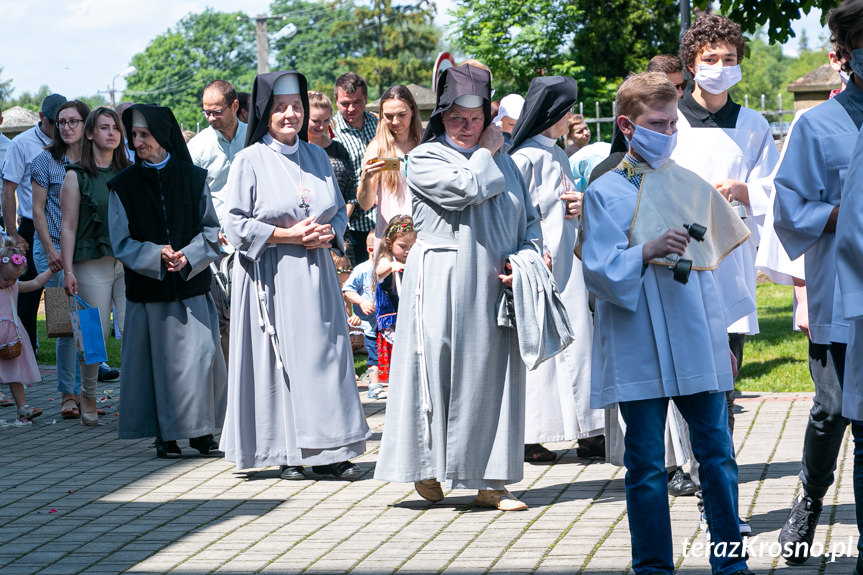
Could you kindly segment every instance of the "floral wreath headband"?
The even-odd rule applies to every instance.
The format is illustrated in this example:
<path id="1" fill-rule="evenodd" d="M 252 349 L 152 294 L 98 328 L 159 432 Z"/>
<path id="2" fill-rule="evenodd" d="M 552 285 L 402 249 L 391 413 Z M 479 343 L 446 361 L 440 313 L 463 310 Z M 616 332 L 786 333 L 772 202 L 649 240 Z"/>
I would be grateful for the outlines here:
<path id="1" fill-rule="evenodd" d="M 386 237 L 389 238 L 394 234 L 398 233 L 415 231 L 414 226 L 408 223 L 402 223 L 404 224 L 399 224 L 393 227 L 387 232 Z"/>
<path id="2" fill-rule="evenodd" d="M 4 256 L 0 260 L 3 264 L 7 264 L 11 263 L 17 266 L 25 265 L 27 264 L 27 260 L 25 256 L 18 254 L 14 254 L 10 256 Z"/>

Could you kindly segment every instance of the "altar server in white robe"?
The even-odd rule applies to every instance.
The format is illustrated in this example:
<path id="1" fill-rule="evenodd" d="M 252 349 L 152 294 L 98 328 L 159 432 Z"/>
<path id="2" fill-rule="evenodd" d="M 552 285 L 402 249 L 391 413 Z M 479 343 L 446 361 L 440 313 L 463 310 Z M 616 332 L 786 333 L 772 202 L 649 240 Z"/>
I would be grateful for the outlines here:
<path id="1" fill-rule="evenodd" d="M 581 264 L 574 254 L 583 193 L 577 192 L 566 153 L 557 144 L 557 139 L 566 134 L 578 91 L 576 81 L 568 76 L 535 77 L 531 82 L 522 113 L 513 131 L 513 148 L 509 151 L 529 190 L 532 203 L 540 217 L 544 242 L 543 250 L 552 263 L 551 269 L 558 290 L 567 310 L 575 339 L 564 351 L 526 374 L 525 462 L 553 461 L 556 455 L 540 443 L 579 439 L 602 434 L 604 426 L 604 411 L 589 409 L 590 355 L 593 325 Z"/>
<path id="2" fill-rule="evenodd" d="M 725 392 L 733 388 L 733 361 L 725 330 L 728 313 L 712 270 L 749 237 L 749 231 L 723 197 L 699 177 L 668 159 L 674 146 L 677 120 L 676 87 L 661 73 L 643 73 L 628 78 L 617 92 L 618 126 L 630 142 L 630 149 L 620 167 L 603 175 L 588 187 L 584 200 L 582 253 L 586 286 L 597 296 L 592 369 L 591 405 L 597 409 L 617 404 L 626 422 L 625 451 L 627 509 L 632 543 L 633 571 L 638 575 L 674 572 L 674 561 L 663 440 L 668 402 L 672 399 L 690 426 L 695 456 L 702 464 L 705 511 L 714 551 L 710 558 L 712 573 L 751 575 L 740 547 L 741 536 L 737 522 L 737 467 L 727 421 Z M 685 255 L 693 269 L 684 283 L 668 268 Z M 692 241 L 682 222 L 705 225 L 702 241 Z"/>
<path id="3" fill-rule="evenodd" d="M 297 72 L 272 72 L 255 77 L 245 148 L 234 157 L 227 183 L 227 217 L 224 227 L 227 237 L 240 253 L 232 276 L 228 411 L 220 445 L 228 459 L 242 469 L 280 465 L 282 479 L 305 480 L 310 465 L 316 475 L 351 480 L 360 477 L 364 471 L 348 460 L 363 453 L 370 433 L 356 389 L 352 352 L 340 286 L 328 248 L 333 244 L 340 248 L 347 220 L 344 202 L 325 151 L 307 143 L 308 105 L 306 78 Z"/>
<path id="4" fill-rule="evenodd" d="M 739 63 L 744 54 L 745 44 L 739 25 L 723 16 L 709 14 L 698 17 L 681 41 L 680 54 L 688 71 L 694 78 L 694 88 L 681 99 L 678 142 L 672 157 L 681 166 L 691 170 L 713 185 L 741 211 L 752 234 L 746 245 L 724 260 L 716 272 L 722 297 L 731 303 L 743 303 L 746 298 L 754 302 L 756 297 L 756 275 L 754 263 L 764 217 L 768 209 L 772 183 L 771 176 L 778 159 L 778 152 L 768 123 L 757 111 L 742 107 L 729 98 L 728 90 L 741 79 Z M 753 312 L 728 326 L 729 339 L 738 361 L 742 365 L 744 336 L 758 334 L 757 312 Z M 733 430 L 732 398 L 729 397 L 729 424 Z"/>
<path id="5" fill-rule="evenodd" d="M 745 42 L 739 25 L 724 16 L 708 14 L 699 17 L 681 39 L 680 56 L 694 80 L 692 91 L 684 95 L 679 104 L 678 142 L 672 157 L 681 166 L 693 171 L 720 191 L 739 211 L 751 233 L 746 244 L 723 260 L 715 272 L 720 294 L 731 316 L 739 317 L 738 310 L 749 307 L 752 311 L 739 319 L 730 322 L 727 327 L 729 342 L 740 368 L 743 363 L 743 352 L 746 335 L 758 334 L 755 258 L 765 215 L 770 206 L 769 198 L 772 191 L 772 173 L 778 160 L 778 152 L 768 123 L 757 111 L 742 107 L 730 98 L 728 90 L 741 79 L 740 62 L 745 52 Z M 734 431 L 734 392 L 730 389 L 727 394 L 729 428 Z M 747 521 L 740 519 L 740 529 L 745 536 L 752 532 Z M 697 462 L 693 462 L 692 479 L 699 484 L 700 478 Z"/>
<path id="6" fill-rule="evenodd" d="M 775 230 L 789 256 L 795 258 L 805 254 L 805 274 L 809 321 L 809 365 L 816 390 L 804 438 L 800 477 L 803 489 L 793 505 L 779 539 L 790 552 L 785 554 L 787 561 L 797 564 L 807 561 L 822 507 L 822 500 L 834 479 L 834 472 L 848 421 L 843 415 L 842 375 L 844 371 L 849 328 L 839 296 L 836 269 L 837 220 L 847 208 L 843 186 L 848 190 L 847 177 L 853 169 L 852 155 L 863 120 L 863 79 L 855 71 L 843 92 L 810 110 L 800 117 L 789 136 L 788 148 L 775 178 Z M 829 13 L 828 22 L 835 44 L 837 56 L 846 68 L 851 62 L 854 49 L 863 49 L 863 0 L 845 3 Z"/>
<path id="7" fill-rule="evenodd" d="M 413 196 L 413 215 L 418 238 L 407 259 L 401 292 L 412 296 L 402 298 L 391 363 L 390 388 L 383 436 L 375 477 L 384 481 L 413 482 L 419 494 L 432 502 L 444 499 L 443 487 L 480 490 L 474 503 L 507 511 L 528 507 L 505 488 L 523 477 L 525 369 L 515 331 L 497 324 L 497 303 L 506 283 L 513 278 L 504 266 L 508 255 L 528 250 L 540 253 L 542 241 L 540 223 L 523 181 L 510 156 L 499 152 L 504 141 L 499 128 L 490 123 L 490 76 L 487 70 L 465 64 L 445 70 L 438 84 L 436 108 L 428 124 L 422 143 L 410 153 L 406 177 Z"/>

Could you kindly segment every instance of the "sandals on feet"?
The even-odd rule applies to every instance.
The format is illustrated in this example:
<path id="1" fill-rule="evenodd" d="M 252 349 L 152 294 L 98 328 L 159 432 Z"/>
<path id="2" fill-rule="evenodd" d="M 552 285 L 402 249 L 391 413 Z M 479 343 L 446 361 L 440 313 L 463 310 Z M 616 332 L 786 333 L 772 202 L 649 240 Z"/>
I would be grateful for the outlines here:
<path id="1" fill-rule="evenodd" d="M 6 396 L 2 394 L 0 394 L 0 407 L 10 407 L 15 405 L 15 403 L 13 399 Z"/>
<path id="2" fill-rule="evenodd" d="M 35 408 L 28 405 L 24 405 L 18 409 L 18 420 L 21 422 L 31 422 L 35 418 L 41 415 L 42 411 L 38 408 Z"/>
<path id="3" fill-rule="evenodd" d="M 74 398 L 70 398 L 63 401 L 61 408 L 60 414 L 63 419 L 75 419 L 80 418 L 80 414 L 79 407 L 77 403 Z"/>
<path id="4" fill-rule="evenodd" d="M 387 391 L 386 391 L 381 383 L 371 383 L 369 387 L 367 394 L 368 399 L 384 399 L 388 397 Z"/>
<path id="5" fill-rule="evenodd" d="M 548 463 L 553 462 L 557 459 L 557 454 L 540 444 L 526 444 L 524 447 L 524 461 L 530 463 Z"/>

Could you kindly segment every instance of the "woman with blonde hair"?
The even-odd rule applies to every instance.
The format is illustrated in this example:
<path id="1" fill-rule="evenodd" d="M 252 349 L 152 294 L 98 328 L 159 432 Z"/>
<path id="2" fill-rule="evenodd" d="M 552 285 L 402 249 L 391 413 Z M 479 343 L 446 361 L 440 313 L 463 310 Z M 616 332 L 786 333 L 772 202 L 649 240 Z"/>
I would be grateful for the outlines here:
<path id="1" fill-rule="evenodd" d="M 422 129 L 418 107 L 408 88 L 402 85 L 395 85 L 385 91 L 380 100 L 380 120 L 375 137 L 368 146 L 362 162 L 357 198 L 360 208 L 367 210 L 377 204 L 377 220 L 375 230 L 375 254 L 377 250 L 389 221 L 397 215 L 411 215 L 411 196 L 405 179 L 407 156 L 421 141 Z"/>

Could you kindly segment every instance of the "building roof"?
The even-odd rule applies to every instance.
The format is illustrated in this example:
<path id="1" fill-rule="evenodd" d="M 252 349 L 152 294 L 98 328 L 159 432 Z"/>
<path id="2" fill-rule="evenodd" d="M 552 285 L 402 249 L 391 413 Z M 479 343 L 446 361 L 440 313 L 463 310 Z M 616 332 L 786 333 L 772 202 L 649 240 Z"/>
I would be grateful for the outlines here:
<path id="1" fill-rule="evenodd" d="M 407 87 L 413 96 L 420 111 L 433 111 L 436 103 L 436 95 L 434 91 L 426 87 L 414 84 L 408 84 Z M 368 109 L 373 112 L 378 112 L 380 107 L 380 98 L 366 105 Z"/>
<path id="2" fill-rule="evenodd" d="M 833 70 L 829 63 L 825 63 L 798 79 L 788 85 L 787 90 L 792 93 L 801 92 L 827 91 L 840 88 L 841 84 L 839 74 Z"/>
<path id="3" fill-rule="evenodd" d="M 16 106 L 3 111 L 3 122 L 0 126 L 0 133 L 9 134 L 17 134 L 27 130 L 39 123 L 39 113 L 17 106 Z"/>

